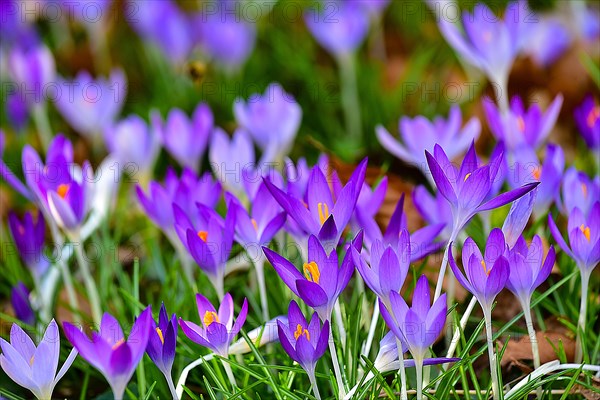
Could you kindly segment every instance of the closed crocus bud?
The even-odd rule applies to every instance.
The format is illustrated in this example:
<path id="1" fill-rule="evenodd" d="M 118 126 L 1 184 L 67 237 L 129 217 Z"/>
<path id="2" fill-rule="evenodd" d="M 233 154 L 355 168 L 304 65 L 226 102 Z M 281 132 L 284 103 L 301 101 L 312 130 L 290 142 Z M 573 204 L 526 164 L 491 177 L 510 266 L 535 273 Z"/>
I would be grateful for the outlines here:
<path id="1" fill-rule="evenodd" d="M 45 258 L 43 253 L 45 234 L 45 224 L 42 215 L 39 213 L 35 222 L 32 213 L 25 213 L 22 221 L 15 213 L 10 213 L 8 219 L 9 228 L 19 254 L 36 279 L 40 279 L 47 269 L 49 265 L 49 261 Z"/>
<path id="2" fill-rule="evenodd" d="M 43 44 L 37 44 L 26 48 L 14 47 L 10 53 L 8 59 L 9 71 L 12 78 L 19 86 L 19 91 L 25 95 L 25 99 L 28 104 L 42 103 L 45 99 L 45 90 L 48 84 L 52 82 L 55 76 L 55 65 L 53 56 L 49 49 Z"/>
<path id="3" fill-rule="evenodd" d="M 171 372 L 175 356 L 178 327 L 177 318 L 174 313 L 170 318 L 163 303 L 160 310 L 158 324 L 153 320 L 146 351 L 150 358 L 163 374 L 170 386 L 173 386 Z"/>
<path id="4" fill-rule="evenodd" d="M 22 131 L 25 127 L 27 123 L 29 114 L 28 115 L 28 111 L 27 104 L 24 97 L 21 93 L 11 93 L 7 95 L 6 104 L 6 111 L 8 119 L 15 130 Z"/>
<path id="5" fill-rule="evenodd" d="M 11 291 L 11 303 L 15 313 L 15 316 L 21 321 L 29 325 L 33 325 L 36 319 L 35 314 L 31 306 L 29 298 L 30 293 L 26 286 L 20 281 Z"/>

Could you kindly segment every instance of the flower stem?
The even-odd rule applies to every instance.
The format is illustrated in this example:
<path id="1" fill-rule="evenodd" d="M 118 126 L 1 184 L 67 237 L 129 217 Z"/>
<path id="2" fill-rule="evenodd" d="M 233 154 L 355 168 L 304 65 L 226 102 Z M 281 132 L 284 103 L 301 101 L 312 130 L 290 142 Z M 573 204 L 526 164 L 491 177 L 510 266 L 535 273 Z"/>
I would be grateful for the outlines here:
<path id="1" fill-rule="evenodd" d="M 237 384 L 234 376 L 231 367 L 228 362 L 224 361 L 222 361 L 223 366 L 226 373 L 234 391 L 237 391 Z"/>
<path id="2" fill-rule="evenodd" d="M 87 294 L 88 294 L 91 307 L 93 320 L 99 326 L 102 316 L 99 294 L 97 288 L 90 271 L 89 266 L 84 256 L 83 249 L 83 242 L 80 241 L 80 235 L 73 236 L 73 245 L 75 253 L 86 288 Z"/>
<path id="3" fill-rule="evenodd" d="M 484 313 L 486 333 L 491 376 L 492 382 L 492 392 L 494 400 L 499 400 L 499 385 L 497 369 L 495 352 L 494 351 L 494 346 L 492 334 L 492 328 L 491 307 L 484 307 Z"/>
<path id="4" fill-rule="evenodd" d="M 400 366 L 399 371 L 401 387 L 401 394 L 400 396 L 401 400 L 408 400 L 407 387 L 407 381 L 404 360 L 402 346 L 400 339 L 396 337 L 396 341 L 399 361 Z"/>
<path id="5" fill-rule="evenodd" d="M 360 146 L 362 138 L 361 127 L 361 120 L 360 109 L 356 76 L 356 65 L 352 54 L 342 57 L 340 57 L 338 61 L 340 69 L 342 102 L 345 120 L 345 126 L 347 134 L 356 147 Z"/>
<path id="6" fill-rule="evenodd" d="M 339 299 L 337 299 L 334 305 L 334 310 L 336 322 L 336 324 L 338 328 L 338 332 L 339 334 L 342 347 L 345 347 L 346 343 L 346 336 L 347 336 L 345 328 L 343 322 L 343 320 L 339 303 Z"/>
<path id="7" fill-rule="evenodd" d="M 201 357 L 189 364 L 183 369 L 177 382 L 176 389 L 176 393 L 179 399 L 183 396 L 183 387 L 185 384 L 190 371 L 206 361 L 210 361 L 214 356 L 213 352 L 204 357 Z"/>
<path id="8" fill-rule="evenodd" d="M 321 400 L 321 397 L 316 379 L 314 370 L 310 371 L 307 371 L 308 376 L 310 381 L 313 392 L 317 400 Z"/>
<path id="9" fill-rule="evenodd" d="M 591 271 L 586 271 L 582 268 L 580 268 L 581 274 L 581 298 L 580 309 L 577 327 L 576 344 L 575 363 L 581 363 L 583 359 L 582 333 L 584 333 L 586 324 L 587 304 L 588 290 L 590 274 Z"/>
<path id="10" fill-rule="evenodd" d="M 374 303 L 373 313 L 368 333 L 367 339 L 362 349 L 361 354 L 368 357 L 372 344 L 377 324 L 378 319 L 380 314 L 379 305 L 379 301 L 376 299 Z"/>
<path id="11" fill-rule="evenodd" d="M 259 293 L 261 301 L 262 314 L 264 322 L 269 321 L 269 314 L 265 280 L 264 271 L 264 264 L 265 258 L 261 251 L 258 257 L 254 262 L 257 281 L 259 289 Z"/>
<path id="12" fill-rule="evenodd" d="M 540 359 L 539 350 L 538 346 L 536 333 L 533 324 L 531 312 L 531 308 L 528 300 L 527 302 L 521 304 L 524 312 L 524 315 L 529 336 L 531 344 L 533 357 L 534 369 L 540 368 Z"/>
<path id="13" fill-rule="evenodd" d="M 338 359 L 337 354 L 334 337 L 333 336 L 333 331 L 331 321 L 330 323 L 330 329 L 329 348 L 334 369 L 336 380 L 338 384 L 339 396 L 341 398 L 345 396 L 345 387 Z"/>
<path id="14" fill-rule="evenodd" d="M 417 386 L 416 393 L 416 398 L 417 400 L 421 400 L 423 397 L 422 393 L 423 391 L 423 361 L 422 357 L 419 357 L 414 359 L 415 364 L 416 376 L 416 382 Z"/>
<path id="15" fill-rule="evenodd" d="M 52 131 L 48 117 L 47 112 L 47 108 L 45 103 L 40 103 L 34 105 L 32 109 L 32 116 L 34 120 L 35 125 L 40 136 L 40 140 L 44 149 L 47 150 L 51 141 L 53 136 Z"/>
<path id="16" fill-rule="evenodd" d="M 170 392 L 172 396 L 173 400 L 179 400 L 179 397 L 176 391 L 176 389 L 173 380 L 171 376 L 165 374 L 165 376 Z"/>
<path id="17" fill-rule="evenodd" d="M 448 263 L 450 248 L 451 245 L 454 241 L 456 237 L 458 232 L 453 231 L 446 245 L 443 256 L 442 262 L 440 268 L 434 296 L 434 302 L 440 297 L 442 289 L 444 278 Z M 448 298 L 448 302 L 450 305 L 451 300 Z"/>

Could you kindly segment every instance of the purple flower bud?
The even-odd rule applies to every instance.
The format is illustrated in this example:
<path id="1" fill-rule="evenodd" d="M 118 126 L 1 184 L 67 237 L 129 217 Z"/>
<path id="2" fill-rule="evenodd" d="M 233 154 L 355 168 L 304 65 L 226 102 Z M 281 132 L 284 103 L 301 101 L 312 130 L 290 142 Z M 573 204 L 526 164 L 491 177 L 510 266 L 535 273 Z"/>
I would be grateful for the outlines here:
<path id="1" fill-rule="evenodd" d="M 583 138 L 590 149 L 600 151 L 600 106 L 591 95 L 590 95 L 585 98 L 583 102 L 574 112 L 575 121 Z"/>
<path id="2" fill-rule="evenodd" d="M 9 93 L 6 100 L 6 111 L 8 119 L 15 130 L 22 131 L 25 127 L 28 121 L 28 111 L 27 104 L 24 97 L 21 93 Z"/>
<path id="3" fill-rule="evenodd" d="M 41 214 L 39 213 L 35 222 L 31 213 L 26 212 L 21 222 L 15 213 L 9 213 L 8 219 L 8 223 L 10 231 L 18 251 L 21 257 L 36 279 L 40 279 L 49 266 L 49 262 L 45 257 L 43 253 L 45 236 L 45 223 Z"/>
<path id="4" fill-rule="evenodd" d="M 163 302 L 159 314 L 159 321 L 157 325 L 152 319 L 152 324 L 146 351 L 150 358 L 164 375 L 167 380 L 172 380 L 171 372 L 175 356 L 176 345 L 178 330 L 177 316 L 174 314 L 169 318 Z"/>
<path id="5" fill-rule="evenodd" d="M 12 288 L 11 295 L 11 303 L 17 318 L 22 321 L 28 325 L 33 325 L 36 319 L 35 314 L 31 306 L 29 298 L 30 293 L 26 286 L 20 281 L 17 285 Z"/>
<path id="6" fill-rule="evenodd" d="M 16 47 L 11 50 L 8 61 L 10 74 L 12 78 L 20 87 L 20 92 L 28 94 L 25 98 L 28 104 L 33 104 L 45 101 L 45 93 L 46 85 L 52 82 L 55 76 L 55 65 L 53 55 L 45 45 L 41 44 L 26 48 Z"/>

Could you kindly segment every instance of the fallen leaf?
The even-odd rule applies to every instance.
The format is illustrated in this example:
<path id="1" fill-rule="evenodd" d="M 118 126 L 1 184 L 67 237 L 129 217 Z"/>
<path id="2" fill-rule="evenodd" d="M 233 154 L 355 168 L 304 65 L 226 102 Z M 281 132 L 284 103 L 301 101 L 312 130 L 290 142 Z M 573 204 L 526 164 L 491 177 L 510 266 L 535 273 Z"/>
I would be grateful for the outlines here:
<path id="1" fill-rule="evenodd" d="M 567 361 L 571 361 L 574 359 L 575 347 L 575 340 L 571 337 L 562 332 L 548 331 L 538 331 L 536 334 L 539 350 L 541 365 L 559 358 L 554 350 L 559 348 L 561 343 L 567 357 Z M 501 364 L 504 369 L 513 366 L 521 368 L 523 364 L 522 361 L 530 361 L 533 359 L 530 339 L 526 334 L 518 338 L 513 337 L 509 341 L 502 359 Z"/>

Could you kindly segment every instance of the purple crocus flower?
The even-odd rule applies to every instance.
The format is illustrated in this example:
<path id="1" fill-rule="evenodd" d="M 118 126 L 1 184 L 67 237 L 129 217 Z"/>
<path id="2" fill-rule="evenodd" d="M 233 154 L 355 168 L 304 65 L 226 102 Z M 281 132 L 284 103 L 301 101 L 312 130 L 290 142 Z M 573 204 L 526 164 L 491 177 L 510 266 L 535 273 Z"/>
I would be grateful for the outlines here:
<path id="1" fill-rule="evenodd" d="M 435 145 L 433 155 L 426 151 L 427 160 L 434 181 L 440 193 L 447 199 L 450 204 L 454 221 L 453 225 L 452 240 L 464 225 L 478 212 L 490 210 L 511 202 L 534 189 L 540 183 L 530 183 L 487 200 L 499 170 L 503 158 L 502 154 L 492 159 L 489 165 L 479 166 L 473 143 L 465 156 L 459 170 L 452 164 L 445 153 L 439 145 Z"/>
<path id="2" fill-rule="evenodd" d="M 153 320 L 151 322 L 151 329 L 146 350 L 149 357 L 164 375 L 172 392 L 175 393 L 171 372 L 175 356 L 176 345 L 178 330 L 177 316 L 173 313 L 170 320 L 163 302 L 160 309 L 158 324 Z"/>
<path id="3" fill-rule="evenodd" d="M 202 322 L 201 326 L 190 321 L 186 321 L 180 318 L 179 322 L 183 331 L 190 340 L 210 349 L 222 357 L 228 357 L 229 351 L 229 346 L 233 339 L 238 334 L 246 319 L 248 308 L 247 299 L 244 299 L 241 309 L 234 323 L 234 304 L 230 294 L 226 293 L 219 307 L 218 313 L 212 304 L 205 297 L 200 294 L 196 294 L 196 298 L 198 313 Z"/>
<path id="4" fill-rule="evenodd" d="M 520 236 L 513 248 L 509 250 L 507 256 L 510 273 L 506 286 L 517 298 L 520 302 L 523 309 L 529 309 L 531 296 L 535 289 L 547 279 L 551 272 L 555 258 L 555 252 L 553 247 L 551 246 L 543 262 L 543 245 L 540 237 L 535 235 L 529 247 L 522 235 Z"/>
<path id="5" fill-rule="evenodd" d="M 357 234 L 361 229 L 365 229 L 365 236 L 369 238 L 377 236 L 377 233 L 382 234 L 375 219 L 375 217 L 384 201 L 388 185 L 388 178 L 385 176 L 371 189 L 368 184 L 363 182 L 356 204 L 353 217 L 350 222 L 351 229 L 353 233 Z"/>
<path id="6" fill-rule="evenodd" d="M 22 259 L 31 272 L 35 279 L 39 281 L 49 266 L 49 262 L 43 253 L 45 237 L 45 223 L 41 214 L 38 214 L 35 223 L 32 213 L 26 212 L 21 222 L 16 214 L 11 212 L 8 217 L 8 223 L 10 232 L 17 249 Z"/>
<path id="7" fill-rule="evenodd" d="M 413 164 L 428 176 L 427 162 L 424 151 L 432 152 L 436 144 L 440 145 L 445 151 L 449 159 L 452 160 L 464 154 L 472 142 L 476 141 L 481 131 L 481 124 L 476 117 L 471 118 L 462 128 L 462 120 L 461 111 L 459 105 L 453 105 L 447 120 L 440 116 L 435 117 L 432 122 L 422 116 L 418 116 L 412 119 L 408 117 L 401 117 L 399 127 L 402 143 L 395 138 L 382 126 L 375 128 L 378 139 L 384 148 L 397 157 L 409 164 Z"/>
<path id="8" fill-rule="evenodd" d="M 29 299 L 30 293 L 27 287 L 22 282 L 18 282 L 11 290 L 11 304 L 15 313 L 15 316 L 21 321 L 28 325 L 32 326 L 35 322 L 36 318 L 35 314 L 33 310 Z"/>
<path id="9" fill-rule="evenodd" d="M 570 167 L 565 173 L 563 177 L 562 188 L 562 200 L 563 200 L 561 212 L 565 215 L 571 215 L 575 208 L 579 208 L 584 216 L 588 216 L 594 204 L 600 197 L 600 177 L 596 176 L 592 181 L 585 172 L 579 171 L 574 167 Z"/>
<path id="10" fill-rule="evenodd" d="M 122 70 L 115 68 L 107 79 L 100 77 L 95 79 L 86 71 L 80 71 L 73 80 L 60 79 L 59 82 L 63 95 L 56 97 L 55 106 L 68 123 L 79 133 L 88 137 L 101 138 L 104 131 L 113 124 L 124 103 L 126 95 L 126 79 Z"/>
<path id="11" fill-rule="evenodd" d="M 548 136 L 556 123 L 563 101 L 563 97 L 559 93 L 548 108 L 544 114 L 538 104 L 532 104 L 529 109 L 525 109 L 522 99 L 518 96 L 512 98 L 510 104 L 510 108 L 505 114 L 489 99 L 484 99 L 483 104 L 489 126 L 492 132 L 497 139 L 503 141 L 507 150 L 511 153 L 518 149 L 523 147 L 535 151 L 541 146 Z"/>
<path id="12" fill-rule="evenodd" d="M 169 0 L 165 0 L 150 2 L 139 0 L 128 0 L 127 5 L 129 11 L 126 10 L 128 21 L 133 28 L 141 37 L 157 46 L 164 54 L 168 60 L 175 64 L 181 64 L 187 57 L 193 46 L 191 22 L 189 18 L 178 6 L 175 1 Z M 130 12 L 134 10 L 139 12 Z"/>
<path id="13" fill-rule="evenodd" d="M 600 106 L 591 95 L 588 95 L 580 106 L 574 112 L 575 121 L 580 132 L 588 147 L 593 150 L 600 151 Z"/>
<path id="14" fill-rule="evenodd" d="M 144 176 L 149 174 L 153 166 L 159 151 L 159 140 L 153 127 L 149 127 L 143 119 L 136 115 L 131 115 L 106 129 L 104 135 L 108 149 L 115 158 L 122 164 L 121 167 L 126 171 L 132 169 L 140 173 Z"/>
<path id="15" fill-rule="evenodd" d="M 286 353 L 304 369 L 308 374 L 315 391 L 319 390 L 315 384 L 315 368 L 316 364 L 326 351 L 328 346 L 329 334 L 329 321 L 325 321 L 322 327 L 316 312 L 314 313 L 309 321 L 307 321 L 296 302 L 292 300 L 289 304 L 287 322 L 277 321 L 279 338 L 281 344 Z"/>
<path id="16" fill-rule="evenodd" d="M 548 144 L 546 149 L 545 158 L 540 168 L 533 168 L 533 179 L 539 179 L 540 183 L 537 189 L 537 196 L 533 212 L 536 219 L 546 214 L 552 203 L 556 203 L 560 204 L 560 193 L 559 189 L 563 176 L 565 161 L 563 150 L 560 146 L 552 144 Z"/>
<path id="17" fill-rule="evenodd" d="M 528 39 L 525 43 L 524 51 L 531 56 L 536 63 L 542 66 L 547 67 L 556 61 L 569 47 L 571 43 L 571 36 L 568 27 L 561 21 L 553 17 L 542 17 L 533 25 Z"/>
<path id="18" fill-rule="evenodd" d="M 38 400 L 50 399 L 55 386 L 66 373 L 77 356 L 77 351 L 73 349 L 58 372 L 57 370 L 60 354 L 60 336 L 58 326 L 53 318 L 45 331 L 40 343 L 36 346 L 30 337 L 16 324 L 12 325 L 10 333 L 10 343 L 0 337 L 0 346 L 2 350 L 0 357 L 0 365 L 6 374 L 17 384 L 31 391 Z"/>
<path id="19" fill-rule="evenodd" d="M 133 325 L 129 335 L 126 339 L 119 323 L 112 315 L 105 313 L 102 318 L 98 333 L 93 331 L 91 339 L 76 326 L 67 322 L 64 323 L 64 332 L 66 337 L 88 363 L 101 372 L 111 387 L 115 399 L 122 399 L 127 385 L 143 356 L 146 349 L 152 325 L 152 315 L 151 308 L 149 307 L 142 312 Z"/>
<path id="20" fill-rule="evenodd" d="M 310 9 L 305 15 L 305 21 L 309 30 L 318 43 L 331 54 L 339 58 L 344 58 L 355 52 L 364 40 L 369 31 L 369 14 L 365 12 L 361 5 L 354 2 L 338 1 L 339 0 L 331 1 L 324 2 L 324 9 L 335 10 L 331 18 L 326 12 L 316 12 Z"/>
<path id="21" fill-rule="evenodd" d="M 293 292 L 318 313 L 322 321 L 330 320 L 331 315 L 335 302 L 348 283 L 353 273 L 353 265 L 351 251 L 347 251 L 340 266 L 336 249 L 332 249 L 328 256 L 326 250 L 316 236 L 311 235 L 308 240 L 308 253 L 307 262 L 303 263 L 303 274 L 288 260 L 270 249 L 263 247 L 265 255 L 283 281 Z M 362 246 L 362 241 L 359 237 L 353 243 L 359 250 Z"/>
<path id="22" fill-rule="evenodd" d="M 188 118 L 182 110 L 175 108 L 170 111 L 164 124 L 157 116 L 154 119 L 154 125 L 160 136 L 163 144 L 166 149 L 177 161 L 181 166 L 189 168 L 194 171 L 198 171 L 200 162 L 208 143 L 209 138 L 213 127 L 213 115 L 209 106 L 204 103 L 200 103 L 196 108 L 191 118 Z"/>
<path id="23" fill-rule="evenodd" d="M 417 211 L 427 224 L 431 225 L 442 224 L 443 226 L 441 233 L 441 237 L 445 240 L 448 240 L 451 236 L 454 223 L 452 209 L 450 204 L 444 196 L 439 191 L 432 195 L 425 186 L 419 184 L 413 191 L 412 196 L 414 205 Z"/>
<path id="24" fill-rule="evenodd" d="M 6 112 L 7 118 L 11 125 L 16 131 L 21 132 L 24 130 L 27 124 L 29 115 L 28 110 L 27 104 L 24 97 L 21 93 L 15 92 L 17 93 L 8 93 L 6 100 Z"/>
<path id="25" fill-rule="evenodd" d="M 536 200 L 538 190 L 537 188 L 513 202 L 506 218 L 503 224 L 502 229 L 506 244 L 510 250 L 512 249 L 521 236 L 529 220 L 533 210 L 533 206 Z"/>
<path id="26" fill-rule="evenodd" d="M 245 130 L 241 129 L 236 130 L 231 139 L 221 128 L 215 128 L 212 135 L 211 144 L 209 150 L 209 158 L 212 169 L 218 180 L 221 181 L 225 188 L 235 193 L 237 197 L 242 198 L 247 194 L 245 178 L 246 175 L 254 175 L 256 167 L 254 149 L 252 141 L 249 135 Z"/>
<path id="27" fill-rule="evenodd" d="M 261 163 L 281 162 L 290 150 L 299 128 L 302 117 L 302 109 L 290 94 L 286 93 L 278 83 L 272 83 L 266 89 L 264 95 L 255 94 L 245 102 L 241 99 L 237 99 L 234 104 L 234 114 L 239 124 L 251 134 L 255 142 L 259 145 L 263 152 Z"/>
<path id="28" fill-rule="evenodd" d="M 462 286 L 475 296 L 485 311 L 491 311 L 494 299 L 506 285 L 509 277 L 510 271 L 507 258 L 505 256 L 507 248 L 504 236 L 500 229 L 494 228 L 490 234 L 486 243 L 484 256 L 481 252 L 474 241 L 470 237 L 465 241 L 462 251 L 462 260 L 463 266 L 466 272 L 466 277 L 458 267 L 452 255 L 449 253 L 449 259 L 450 265 L 457 279 Z"/>
<path id="29" fill-rule="evenodd" d="M 43 44 L 37 44 L 27 48 L 14 47 L 9 55 L 8 60 L 9 71 L 12 78 L 20 87 L 19 92 L 25 94 L 25 99 L 28 104 L 37 104 L 45 101 L 45 92 L 47 85 L 54 80 L 55 72 L 55 65 L 53 56 L 49 49 Z"/>
<path id="30" fill-rule="evenodd" d="M 335 181 L 338 175 L 334 175 L 333 192 L 329 185 L 327 179 L 318 165 L 313 168 L 310 174 L 306 191 L 306 201 L 284 192 L 268 180 L 264 180 L 273 196 L 290 216 L 307 235 L 316 235 L 328 251 L 336 247 L 345 228 L 352 216 L 365 177 L 367 158 L 359 164 L 346 185 L 342 189 Z"/>

